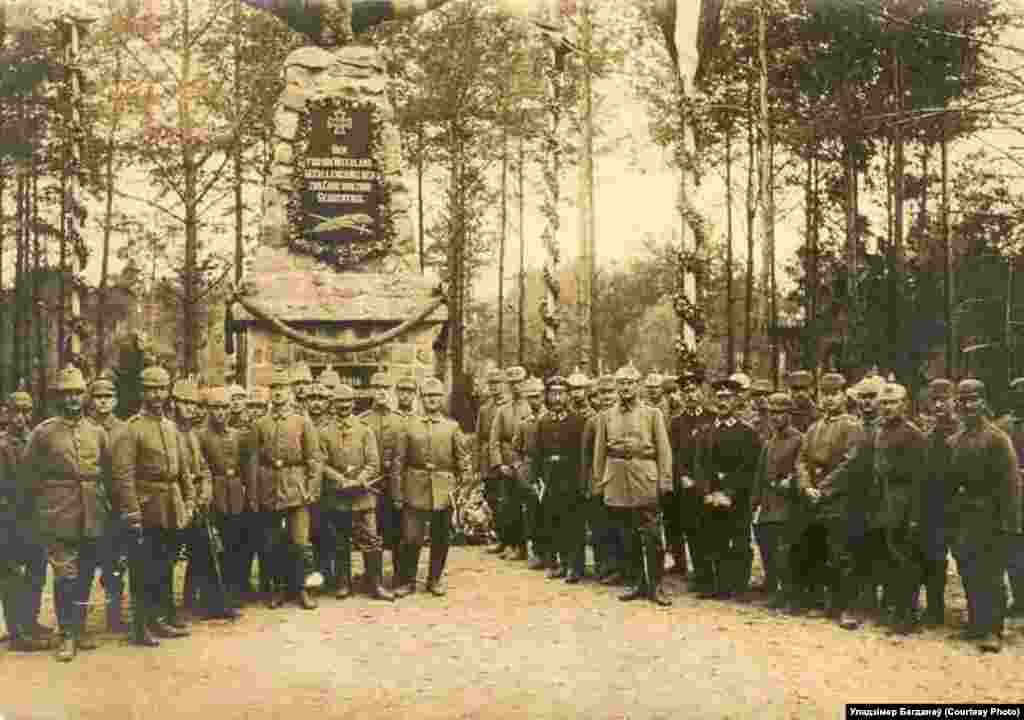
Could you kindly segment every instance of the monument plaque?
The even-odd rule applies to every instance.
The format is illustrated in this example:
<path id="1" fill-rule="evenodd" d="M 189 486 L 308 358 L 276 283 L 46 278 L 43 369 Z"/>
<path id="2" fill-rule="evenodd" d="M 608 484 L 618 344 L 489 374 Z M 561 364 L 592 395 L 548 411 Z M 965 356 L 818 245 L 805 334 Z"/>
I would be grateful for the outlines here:
<path id="1" fill-rule="evenodd" d="M 331 98 L 311 102 L 301 121 L 294 148 L 296 162 L 295 191 L 289 204 L 293 232 L 292 245 L 296 250 L 310 254 L 343 270 L 353 269 L 390 251 L 394 233 L 389 220 L 387 187 L 382 177 L 380 153 L 380 126 L 373 104 L 345 98 Z"/>

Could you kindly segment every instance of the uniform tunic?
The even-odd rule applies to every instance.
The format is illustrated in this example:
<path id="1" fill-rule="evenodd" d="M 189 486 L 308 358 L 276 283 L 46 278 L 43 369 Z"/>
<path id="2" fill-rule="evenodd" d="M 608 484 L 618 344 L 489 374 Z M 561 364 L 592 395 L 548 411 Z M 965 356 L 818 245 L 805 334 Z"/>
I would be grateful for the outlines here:
<path id="1" fill-rule="evenodd" d="M 446 510 L 451 507 L 449 494 L 469 471 L 469 458 L 461 432 L 456 422 L 441 416 L 423 416 L 411 418 L 398 446 L 397 459 L 401 480 L 398 498 L 409 508 L 424 511 Z"/>
<path id="2" fill-rule="evenodd" d="M 272 511 L 286 510 L 307 505 L 317 500 L 320 492 L 318 467 L 319 455 L 319 445 L 318 434 L 311 421 L 306 415 L 292 412 L 265 415 L 253 426 L 252 455 L 251 460 L 260 507 Z"/>
<path id="3" fill-rule="evenodd" d="M 320 431 L 321 448 L 324 455 L 323 474 L 324 488 L 320 503 L 322 521 L 334 531 L 336 546 L 343 551 L 348 551 L 351 543 L 359 551 L 372 552 L 381 550 L 382 544 L 378 532 L 376 510 L 377 496 L 367 488 L 381 480 L 381 465 L 376 436 L 371 427 L 358 418 L 348 417 L 326 424 Z"/>
<path id="4" fill-rule="evenodd" d="M 193 482 L 188 470 L 189 463 L 187 450 L 180 434 L 169 419 L 146 414 L 140 414 L 132 417 L 114 441 L 112 463 L 113 486 L 123 518 L 129 522 L 134 518 L 140 518 L 144 526 L 163 529 L 180 529 L 186 527 L 190 521 L 195 502 Z"/>
<path id="5" fill-rule="evenodd" d="M 612 507 L 652 508 L 657 506 L 659 494 L 670 492 L 672 488 L 672 456 L 666 428 L 660 411 L 636 401 L 630 408 L 621 404 L 607 410 L 597 427 L 594 463 L 595 490 L 603 496 L 606 504 Z"/>
<path id="6" fill-rule="evenodd" d="M 798 487 L 796 479 L 796 462 L 802 446 L 803 435 L 795 427 L 788 427 L 780 433 L 774 433 L 769 436 L 761 455 L 755 476 L 754 493 L 755 504 L 760 506 L 759 523 L 784 523 L 793 519 L 796 509 Z"/>
<path id="7" fill-rule="evenodd" d="M 584 415 L 563 411 L 547 411 L 536 420 L 536 439 L 534 448 L 524 448 L 537 472 L 544 479 L 545 493 L 543 500 L 544 516 L 550 529 L 554 543 L 564 566 L 571 566 L 575 573 L 582 574 L 584 567 L 586 516 L 585 498 L 589 495 L 589 485 L 582 476 L 580 469 L 584 428 L 587 421 Z"/>
<path id="8" fill-rule="evenodd" d="M 845 494 L 843 488 L 835 488 L 830 485 L 828 478 L 830 473 L 841 463 L 860 435 L 862 428 L 860 423 L 853 415 L 842 414 L 834 416 L 826 416 L 815 422 L 805 434 L 797 464 L 797 479 L 802 489 L 815 488 L 823 494 L 819 506 L 819 513 L 840 512 Z"/>
<path id="9" fill-rule="evenodd" d="M 222 515 L 237 515 L 245 511 L 247 490 L 241 467 L 241 446 L 243 438 L 239 431 L 228 426 L 222 431 L 216 429 L 211 425 L 203 429 L 199 436 L 199 444 L 206 464 L 210 471 L 212 484 L 212 508 Z"/>

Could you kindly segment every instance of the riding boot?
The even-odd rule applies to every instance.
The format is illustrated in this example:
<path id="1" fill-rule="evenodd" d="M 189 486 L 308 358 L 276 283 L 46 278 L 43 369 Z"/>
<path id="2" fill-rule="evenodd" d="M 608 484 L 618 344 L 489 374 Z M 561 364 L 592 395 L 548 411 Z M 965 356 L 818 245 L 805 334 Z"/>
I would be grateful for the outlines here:
<path id="1" fill-rule="evenodd" d="M 404 556 L 402 563 L 403 573 L 399 585 L 395 589 L 394 594 L 398 597 L 403 597 L 416 593 L 416 578 L 421 550 L 421 546 L 413 544 L 403 544 L 399 552 Z"/>
<path id="2" fill-rule="evenodd" d="M 445 568 L 448 551 L 448 545 L 433 543 L 430 547 L 429 570 L 427 585 L 427 591 L 436 596 L 444 596 L 447 591 L 443 578 L 443 573 Z"/>
<path id="3" fill-rule="evenodd" d="M 392 592 L 383 587 L 383 553 L 379 551 L 364 553 L 364 566 L 366 567 L 367 583 L 367 589 L 370 596 L 375 599 L 392 602 L 395 598 Z"/>
<path id="4" fill-rule="evenodd" d="M 307 548 L 300 546 L 293 546 L 292 555 L 293 559 L 291 583 L 291 589 L 298 605 L 305 610 L 312 610 L 317 608 L 317 604 L 311 596 L 305 586 L 307 563 Z"/>
<path id="5" fill-rule="evenodd" d="M 347 545 L 344 549 L 337 549 L 335 555 L 335 568 L 337 588 L 335 595 L 337 599 L 344 599 L 353 594 L 352 582 L 351 552 Z"/>
<path id="6" fill-rule="evenodd" d="M 650 547 L 646 548 L 648 567 L 651 575 L 648 596 L 651 601 L 660 606 L 666 607 L 672 605 L 672 600 L 663 589 L 662 582 L 664 571 L 665 551 L 656 546 L 654 542 L 650 542 Z"/>
<path id="7" fill-rule="evenodd" d="M 76 609 L 73 603 L 74 580 L 62 578 L 54 581 L 54 603 L 60 634 L 60 643 L 56 658 L 61 662 L 69 662 L 73 660 L 76 654 Z"/>

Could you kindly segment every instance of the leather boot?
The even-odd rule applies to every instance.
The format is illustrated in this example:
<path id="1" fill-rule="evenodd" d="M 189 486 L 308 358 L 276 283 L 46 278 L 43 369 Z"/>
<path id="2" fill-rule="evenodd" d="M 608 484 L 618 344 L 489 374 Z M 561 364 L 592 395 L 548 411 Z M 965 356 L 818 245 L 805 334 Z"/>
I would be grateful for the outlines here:
<path id="1" fill-rule="evenodd" d="M 488 554 L 497 555 L 502 555 L 506 551 L 507 547 L 504 543 L 500 543 L 493 547 L 487 549 L 484 551 Z"/>
<path id="2" fill-rule="evenodd" d="M 390 549 L 392 565 L 392 574 L 391 587 L 393 591 L 396 588 L 401 584 L 401 580 L 404 576 L 404 563 L 405 557 L 404 546 L 396 545 Z"/>
<path id="3" fill-rule="evenodd" d="M 663 589 L 662 582 L 665 555 L 664 551 L 656 547 L 647 547 L 648 564 L 651 574 L 651 586 L 649 589 L 649 599 L 656 604 L 663 607 L 667 607 L 672 605 L 672 600 Z"/>
<path id="4" fill-rule="evenodd" d="M 317 603 L 310 595 L 305 585 L 307 561 L 305 548 L 301 547 L 296 547 L 293 551 L 292 589 L 295 596 L 298 606 L 305 610 L 312 610 L 317 608 Z"/>
<path id="5" fill-rule="evenodd" d="M 114 633 L 121 633 L 126 632 L 128 628 L 124 622 L 122 614 L 122 603 L 121 596 L 119 595 L 108 600 L 106 608 L 106 619 L 108 631 Z"/>
<path id="6" fill-rule="evenodd" d="M 97 649 L 99 645 L 93 635 L 87 631 L 87 622 L 88 608 L 87 597 L 82 604 L 74 606 L 75 612 L 75 626 L 73 632 L 76 642 L 76 646 L 78 650 L 90 651 Z"/>
<path id="7" fill-rule="evenodd" d="M 445 567 L 448 550 L 448 546 L 441 546 L 432 544 L 430 548 L 429 571 L 428 579 L 426 589 L 432 594 L 439 597 L 447 595 L 447 589 L 443 579 L 443 574 Z"/>
<path id="8" fill-rule="evenodd" d="M 77 651 L 77 647 L 75 635 L 71 632 L 62 632 L 60 636 L 60 642 L 56 657 L 59 662 L 70 662 L 75 658 Z"/>
<path id="9" fill-rule="evenodd" d="M 353 594 L 352 585 L 351 551 L 347 548 L 344 550 L 337 550 L 335 558 L 335 567 L 337 587 L 335 597 L 339 599 L 344 599 Z"/>
<path id="10" fill-rule="evenodd" d="M 77 611 L 73 605 L 73 581 L 62 578 L 54 581 L 54 603 L 60 629 L 59 643 L 56 657 L 59 662 L 69 662 L 73 660 L 76 654 L 75 628 Z"/>
<path id="11" fill-rule="evenodd" d="M 194 560 L 190 558 L 187 563 L 183 587 L 183 594 L 182 605 L 183 609 L 191 611 L 195 608 L 198 587 Z"/>
<path id="12" fill-rule="evenodd" d="M 132 643 L 142 647 L 157 647 L 160 643 L 152 634 L 148 628 L 150 611 L 147 600 L 144 596 L 144 591 L 139 587 L 141 583 L 134 574 L 132 578 L 131 597 L 133 605 L 132 610 Z M 133 573 L 137 573 L 138 569 L 132 569 Z"/>
<path id="13" fill-rule="evenodd" d="M 383 555 L 381 551 L 364 553 L 364 564 L 366 568 L 367 582 L 367 587 L 370 597 L 375 599 L 393 602 L 395 597 L 391 591 L 383 587 Z"/>
<path id="14" fill-rule="evenodd" d="M 395 588 L 395 597 L 404 597 L 416 593 L 416 578 L 421 550 L 420 545 L 409 545 L 403 545 L 401 551 L 404 556 L 402 563 L 403 573 L 399 586 Z"/>

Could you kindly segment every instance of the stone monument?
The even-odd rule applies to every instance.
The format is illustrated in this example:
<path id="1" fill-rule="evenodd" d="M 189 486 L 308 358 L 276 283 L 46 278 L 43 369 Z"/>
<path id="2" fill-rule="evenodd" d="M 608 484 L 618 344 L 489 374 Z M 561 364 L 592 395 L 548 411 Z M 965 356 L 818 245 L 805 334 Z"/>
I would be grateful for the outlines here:
<path id="1" fill-rule="evenodd" d="M 267 384 L 274 365 L 305 361 L 316 371 L 332 367 L 358 390 L 377 372 L 421 378 L 438 374 L 433 346 L 448 315 L 439 298 L 438 277 L 420 274 L 413 238 L 410 195 L 402 178 L 400 138 L 386 92 L 388 79 L 378 49 L 358 41 L 349 27 L 363 28 L 367 13 L 360 14 L 361 0 L 330 0 L 330 6 L 300 1 L 257 0 L 251 2 L 293 21 L 301 10 L 315 11 L 318 25 L 303 15 L 298 27 L 326 46 L 301 47 L 288 57 L 283 68 L 285 84 L 274 118 L 276 140 L 271 177 L 266 185 L 258 248 L 248 260 L 232 323 L 247 332 L 246 379 L 249 384 Z M 441 4 L 441 0 L 414 3 L 421 13 Z M 387 17 L 376 0 L 377 17 Z"/>

